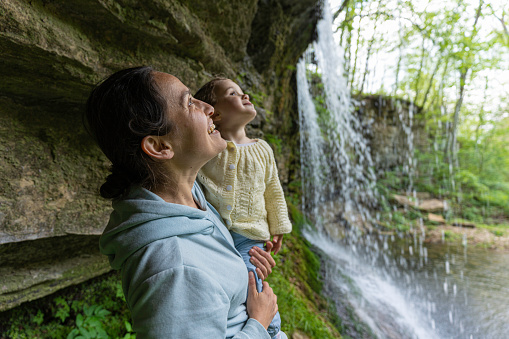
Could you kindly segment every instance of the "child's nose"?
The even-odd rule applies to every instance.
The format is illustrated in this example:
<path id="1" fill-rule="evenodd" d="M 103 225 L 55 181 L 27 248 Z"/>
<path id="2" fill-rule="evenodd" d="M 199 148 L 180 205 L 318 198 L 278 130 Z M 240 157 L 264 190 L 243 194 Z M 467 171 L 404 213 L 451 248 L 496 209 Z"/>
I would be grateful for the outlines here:
<path id="1" fill-rule="evenodd" d="M 245 93 L 245 94 L 242 95 L 242 99 L 248 99 L 249 101 L 249 95 Z"/>

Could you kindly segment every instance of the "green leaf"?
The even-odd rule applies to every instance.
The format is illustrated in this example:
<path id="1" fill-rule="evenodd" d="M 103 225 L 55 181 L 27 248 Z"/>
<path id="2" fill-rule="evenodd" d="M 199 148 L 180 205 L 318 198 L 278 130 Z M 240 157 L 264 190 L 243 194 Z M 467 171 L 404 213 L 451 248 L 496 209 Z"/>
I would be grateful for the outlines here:
<path id="1" fill-rule="evenodd" d="M 67 336 L 67 339 L 74 339 L 78 334 L 79 336 L 79 330 L 75 328 L 76 329 L 71 330 Z"/>
<path id="2" fill-rule="evenodd" d="M 83 321 L 84 319 L 82 315 L 80 314 L 78 314 L 76 318 L 76 323 L 78 327 L 81 327 L 83 325 Z"/>

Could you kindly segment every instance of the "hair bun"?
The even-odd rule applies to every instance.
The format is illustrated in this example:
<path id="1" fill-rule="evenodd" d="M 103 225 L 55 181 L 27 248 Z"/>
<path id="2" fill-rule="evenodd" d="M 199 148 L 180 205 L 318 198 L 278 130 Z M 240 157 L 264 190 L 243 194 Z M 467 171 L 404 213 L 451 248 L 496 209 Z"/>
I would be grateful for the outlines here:
<path id="1" fill-rule="evenodd" d="M 126 172 L 119 169 L 112 165 L 111 174 L 107 176 L 106 181 L 100 188 L 100 193 L 102 197 L 109 199 L 114 199 L 119 198 L 127 194 L 128 190 L 132 183 L 132 181 Z"/>

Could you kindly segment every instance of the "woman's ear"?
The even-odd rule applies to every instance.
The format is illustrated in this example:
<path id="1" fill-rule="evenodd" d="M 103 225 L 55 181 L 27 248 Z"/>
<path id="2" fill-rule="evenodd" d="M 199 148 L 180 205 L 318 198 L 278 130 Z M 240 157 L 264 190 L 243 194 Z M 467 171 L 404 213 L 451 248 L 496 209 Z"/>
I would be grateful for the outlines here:
<path id="1" fill-rule="evenodd" d="M 150 135 L 143 138 L 141 143 L 141 147 L 144 152 L 151 157 L 156 159 L 163 160 L 167 160 L 173 158 L 174 152 L 169 142 L 163 138 L 158 136 L 150 136 Z"/>

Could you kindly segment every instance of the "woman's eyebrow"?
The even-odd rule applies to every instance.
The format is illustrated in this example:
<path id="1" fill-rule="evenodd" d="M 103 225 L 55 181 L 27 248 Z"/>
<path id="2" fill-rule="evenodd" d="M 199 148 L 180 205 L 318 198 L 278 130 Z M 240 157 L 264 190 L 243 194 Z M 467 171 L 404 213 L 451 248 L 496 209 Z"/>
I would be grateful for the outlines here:
<path id="1" fill-rule="evenodd" d="M 191 95 L 189 88 L 187 91 L 183 92 L 182 96 L 181 97 L 181 102 L 185 107 L 187 104 L 187 98 L 190 94 Z"/>

